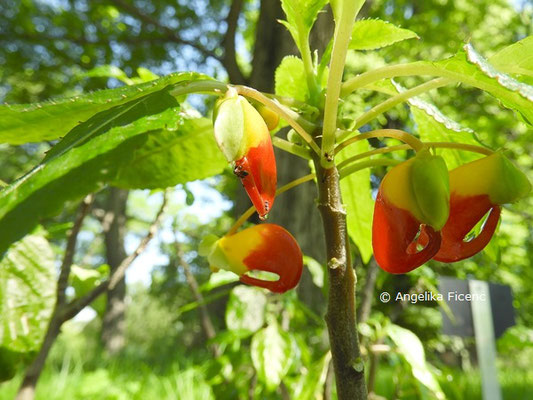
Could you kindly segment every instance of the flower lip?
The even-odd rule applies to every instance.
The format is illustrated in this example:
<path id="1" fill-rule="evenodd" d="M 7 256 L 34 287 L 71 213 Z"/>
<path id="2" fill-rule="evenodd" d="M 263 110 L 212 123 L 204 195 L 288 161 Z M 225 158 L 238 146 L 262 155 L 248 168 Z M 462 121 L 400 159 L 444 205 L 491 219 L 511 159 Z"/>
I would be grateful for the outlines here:
<path id="1" fill-rule="evenodd" d="M 515 201 L 524 196 L 530 191 L 531 185 L 526 176 L 505 157 L 499 150 L 493 154 L 465 164 L 450 171 L 450 215 L 441 231 L 442 237 L 442 244 L 434 259 L 438 261 L 451 263 L 468 258 L 478 253 L 486 247 L 494 234 L 499 222 L 501 211 L 500 205 Z M 472 238 L 467 238 L 472 229 L 487 216 L 477 236 Z M 427 242 L 427 235 L 423 231 L 417 242 L 422 245 Z"/>
<path id="2" fill-rule="evenodd" d="M 490 200 L 488 195 L 483 195 L 462 197 L 452 195 L 451 202 L 450 218 L 441 231 L 442 237 L 442 242 L 439 250 L 433 258 L 437 261 L 448 263 L 460 261 L 473 256 L 482 250 L 487 246 L 496 230 L 499 221 L 501 210 L 500 206 L 491 204 Z M 488 216 L 476 237 L 465 240 L 467 236 L 478 223 L 488 212 Z M 416 242 L 423 245 L 427 242 L 427 236 L 424 229 Z"/>
<path id="3" fill-rule="evenodd" d="M 390 273 L 399 274 L 410 272 L 428 261 L 438 252 L 441 241 L 440 233 L 429 226 L 422 226 L 427 234 L 428 239 L 422 250 L 418 251 L 415 243 L 415 239 L 421 227 L 420 222 L 408 211 L 398 207 L 385 199 L 380 189 L 375 204 L 372 229 L 372 244 L 376 261 L 381 268 Z"/>

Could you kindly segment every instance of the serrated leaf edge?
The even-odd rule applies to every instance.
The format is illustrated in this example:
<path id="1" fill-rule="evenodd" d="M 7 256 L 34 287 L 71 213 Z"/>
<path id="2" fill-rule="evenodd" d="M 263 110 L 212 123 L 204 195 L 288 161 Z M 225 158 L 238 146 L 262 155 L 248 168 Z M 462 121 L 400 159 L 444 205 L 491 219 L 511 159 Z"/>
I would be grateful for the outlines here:
<path id="1" fill-rule="evenodd" d="M 466 54 L 467 60 L 471 63 L 477 66 L 479 70 L 489 77 L 497 80 L 500 85 L 514 92 L 516 92 L 529 101 L 533 102 L 533 86 L 520 82 L 506 74 L 499 71 L 484 58 L 481 54 L 476 51 L 470 43 L 467 43 L 463 48 Z"/>
<path id="2" fill-rule="evenodd" d="M 423 111 L 450 130 L 457 132 L 461 132 L 474 133 L 472 129 L 463 126 L 445 115 L 434 105 L 430 103 L 425 101 L 418 97 L 413 97 L 408 99 L 408 103 L 413 106 Z M 391 82 L 399 93 L 404 92 L 406 89 L 401 85 L 392 79 L 391 78 Z"/>

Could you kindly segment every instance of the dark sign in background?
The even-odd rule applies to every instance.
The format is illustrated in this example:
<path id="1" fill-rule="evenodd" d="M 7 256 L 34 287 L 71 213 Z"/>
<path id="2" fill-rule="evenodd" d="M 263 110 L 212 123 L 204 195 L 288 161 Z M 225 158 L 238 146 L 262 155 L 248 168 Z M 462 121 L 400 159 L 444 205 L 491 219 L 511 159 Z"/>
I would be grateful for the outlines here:
<path id="1" fill-rule="evenodd" d="M 440 277 L 439 282 L 439 291 L 448 307 L 447 311 L 441 306 L 441 313 L 443 317 L 443 334 L 475 338 L 476 348 L 482 380 L 482 391 L 484 400 L 501 400 L 502 396 L 498 378 L 496 363 L 497 354 L 495 340 L 503 334 L 505 330 L 515 324 L 514 311 L 512 304 L 512 294 L 509 286 L 476 280 L 459 280 L 454 278 Z"/>
<path id="2" fill-rule="evenodd" d="M 472 314 L 471 302 L 467 301 L 455 301 L 454 298 L 448 300 L 448 293 L 452 293 L 456 292 L 462 295 L 470 294 L 469 281 L 446 277 L 439 277 L 439 290 L 453 315 L 455 320 L 451 320 L 446 312 L 441 307 L 441 312 L 443 320 L 443 333 L 449 335 L 454 335 L 462 337 L 474 337 L 475 335 Z M 512 295 L 511 288 L 508 286 L 489 282 L 490 300 L 495 339 L 501 337 L 507 328 L 515 325 L 515 320 L 514 309 L 512 303 Z"/>

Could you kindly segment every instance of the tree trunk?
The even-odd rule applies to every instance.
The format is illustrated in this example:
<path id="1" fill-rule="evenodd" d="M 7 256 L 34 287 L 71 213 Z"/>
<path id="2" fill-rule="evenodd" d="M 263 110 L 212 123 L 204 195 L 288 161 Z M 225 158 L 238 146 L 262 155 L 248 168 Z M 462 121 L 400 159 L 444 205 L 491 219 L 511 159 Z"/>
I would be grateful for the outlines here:
<path id="1" fill-rule="evenodd" d="M 126 207 L 128 196 L 128 191 L 116 188 L 110 188 L 107 204 L 107 210 L 104 230 L 105 232 L 105 243 L 106 259 L 112 275 L 118 267 L 127 256 L 124 246 L 124 242 L 126 227 Z M 102 325 L 101 339 L 104 347 L 108 354 L 112 355 L 116 354 L 123 349 L 125 342 L 125 317 L 126 307 L 125 303 L 126 287 L 125 281 L 123 278 L 114 288 L 107 291 L 107 303 Z"/>

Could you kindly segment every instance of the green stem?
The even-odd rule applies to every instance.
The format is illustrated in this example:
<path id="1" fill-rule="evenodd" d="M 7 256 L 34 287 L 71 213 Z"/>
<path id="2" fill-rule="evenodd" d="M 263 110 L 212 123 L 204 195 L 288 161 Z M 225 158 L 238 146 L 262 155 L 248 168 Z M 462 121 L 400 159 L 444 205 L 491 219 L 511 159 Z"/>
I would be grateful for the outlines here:
<path id="1" fill-rule="evenodd" d="M 424 143 L 427 147 L 434 148 L 445 148 L 462 150 L 466 151 L 473 152 L 485 155 L 490 155 L 494 153 L 494 151 L 490 149 L 480 146 L 460 143 L 448 142 L 426 142 Z"/>
<path id="2" fill-rule="evenodd" d="M 369 157 L 380 154 L 390 153 L 391 152 L 403 150 L 408 150 L 412 148 L 408 145 L 404 144 L 402 145 L 390 146 L 377 149 L 361 153 L 351 157 L 338 164 L 337 166 L 341 172 L 344 167 L 356 161 Z"/>
<path id="3" fill-rule="evenodd" d="M 386 159 L 380 159 L 376 160 L 370 160 L 353 165 L 346 165 L 352 163 L 342 162 L 344 168 L 339 168 L 340 180 L 352 174 L 365 168 L 371 168 L 376 166 L 389 165 L 396 165 L 401 161 Z M 251 206 L 243 213 L 227 232 L 225 236 L 230 236 L 236 233 L 241 226 L 256 212 L 255 206 Z M 280 195 L 285 192 L 295 187 L 312 180 L 317 176 L 313 173 L 311 173 L 296 179 L 277 189 L 276 196 Z"/>
<path id="4" fill-rule="evenodd" d="M 293 122 L 300 125 L 302 131 L 312 131 L 316 129 L 316 125 L 304 118 L 296 112 L 276 101 L 280 97 L 273 95 L 266 95 L 253 89 L 242 86 L 236 86 L 237 91 L 241 94 L 254 99 L 268 107 L 282 116 L 289 124 Z M 231 87 L 224 83 L 212 80 L 207 80 L 203 81 L 196 81 L 178 86 L 171 90 L 170 94 L 175 97 L 193 93 L 214 95 L 221 96 Z M 305 104 L 292 99 L 284 97 L 279 101 L 299 107 Z"/>
<path id="5" fill-rule="evenodd" d="M 420 76 L 427 75 L 448 78 L 449 82 L 458 81 L 491 93 L 491 84 L 478 79 L 470 75 L 446 69 L 446 67 L 440 66 L 429 62 L 421 61 L 412 63 L 388 66 L 364 73 L 350 79 L 343 84 L 341 93 L 341 97 L 345 97 L 357 89 L 377 81 L 398 76 L 412 76 L 416 75 Z"/>
<path id="6" fill-rule="evenodd" d="M 278 103 L 278 104 L 285 112 L 288 116 L 289 116 L 297 123 L 307 132 L 311 132 L 315 130 L 316 129 L 316 125 L 312 122 L 306 119 L 296 112 L 287 107 L 283 105 Z"/>
<path id="7" fill-rule="evenodd" d="M 280 149 L 307 160 L 311 160 L 311 154 L 309 149 L 290 142 L 281 138 L 275 136 L 271 139 L 274 146 Z"/>
<path id="8" fill-rule="evenodd" d="M 300 114 L 292 109 L 290 108 L 302 109 L 306 108 L 310 110 L 318 116 L 319 110 L 307 104 L 291 98 L 273 95 L 271 94 L 263 93 L 264 95 L 273 100 L 277 101 L 279 106 L 284 109 L 287 114 L 294 120 L 302 126 L 306 132 L 312 132 L 318 127 L 315 123 L 304 117 Z"/>
<path id="9" fill-rule="evenodd" d="M 343 83 L 341 93 L 341 97 L 345 97 L 357 89 L 365 86 L 369 84 L 383 79 L 392 78 L 398 76 L 429 75 L 437 76 L 442 75 L 442 70 L 432 65 L 425 62 L 415 62 L 406 64 L 392 65 L 383 67 L 363 73 L 352 78 Z"/>
<path id="10" fill-rule="evenodd" d="M 301 41 L 300 46 L 303 63 L 310 95 L 310 100 L 311 104 L 316 105 L 318 98 L 318 88 L 317 84 L 316 75 L 313 66 L 311 51 L 309 43 L 309 39 L 310 38 L 306 37 Z"/>
<path id="11" fill-rule="evenodd" d="M 393 166 L 398 164 L 402 161 L 390 159 L 383 158 L 379 159 L 371 160 L 364 161 L 347 166 L 343 169 L 339 169 L 340 179 L 342 179 L 354 173 L 366 168 L 372 168 L 378 166 Z"/>
<path id="12" fill-rule="evenodd" d="M 228 231 L 226 236 L 234 235 L 240 227 L 253 215 L 256 210 L 254 206 L 252 206 L 245 211 Z M 276 196 L 277 196 L 301 184 L 309 181 L 315 178 L 315 174 L 309 174 L 292 181 L 281 187 L 276 190 Z"/>
<path id="13" fill-rule="evenodd" d="M 356 15 L 364 2 L 352 0 L 345 0 L 337 5 L 341 15 L 335 15 L 338 20 L 336 22 L 330 68 L 328 79 L 324 115 L 321 163 L 324 167 L 331 167 L 333 164 L 333 152 L 335 141 L 335 133 L 339 99 L 345 62 L 349 44 Z"/>
<path id="14" fill-rule="evenodd" d="M 358 141 L 368 139 L 370 138 L 387 137 L 393 138 L 401 141 L 407 144 L 416 151 L 418 151 L 424 148 L 424 143 L 414 136 L 404 131 L 395 129 L 380 129 L 360 134 L 345 141 L 339 144 L 335 149 L 335 154 L 336 154 L 349 145 Z"/>
<path id="15" fill-rule="evenodd" d="M 390 109 L 412 97 L 417 96 L 430 90 L 444 86 L 452 82 L 452 80 L 448 78 L 438 78 L 405 91 L 396 95 L 377 105 L 359 117 L 355 123 L 354 129 L 357 129 L 369 122 Z"/>
<path id="16" fill-rule="evenodd" d="M 275 112 L 287 122 L 317 154 L 320 154 L 320 149 L 306 130 L 297 122 L 292 117 L 288 111 L 277 102 L 272 100 L 255 89 L 244 86 L 235 86 L 235 88 L 239 94 L 253 99 L 263 104 Z"/>
<path id="17" fill-rule="evenodd" d="M 494 153 L 494 151 L 484 147 L 473 145 L 460 143 L 446 142 L 422 142 L 426 148 L 442 148 L 457 149 L 486 155 L 490 155 Z M 388 153 L 396 151 L 411 149 L 411 146 L 405 144 L 399 145 L 385 147 L 376 149 L 358 154 L 351 157 L 338 164 L 337 166 L 340 170 L 347 165 L 359 160 L 376 155 Z"/>

